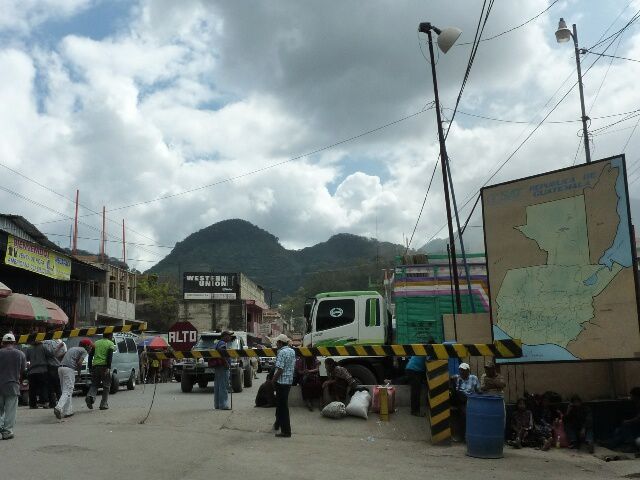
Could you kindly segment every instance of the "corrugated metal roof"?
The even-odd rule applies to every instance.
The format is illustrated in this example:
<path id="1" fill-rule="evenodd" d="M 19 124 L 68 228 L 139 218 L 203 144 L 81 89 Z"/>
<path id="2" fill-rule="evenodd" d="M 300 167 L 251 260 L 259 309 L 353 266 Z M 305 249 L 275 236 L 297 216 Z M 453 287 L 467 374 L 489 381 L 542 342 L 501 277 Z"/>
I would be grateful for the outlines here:
<path id="1" fill-rule="evenodd" d="M 5 220 L 5 222 L 10 222 L 22 232 L 16 232 L 15 229 L 5 228 L 1 226 L 8 227 L 7 225 L 0 225 L 0 228 L 11 234 L 23 239 L 24 240 L 34 242 L 53 250 L 60 252 L 60 248 L 54 243 L 51 241 L 31 223 L 22 216 L 9 214 L 0 214 L 0 220 Z M 26 235 L 19 235 L 23 232 Z"/>

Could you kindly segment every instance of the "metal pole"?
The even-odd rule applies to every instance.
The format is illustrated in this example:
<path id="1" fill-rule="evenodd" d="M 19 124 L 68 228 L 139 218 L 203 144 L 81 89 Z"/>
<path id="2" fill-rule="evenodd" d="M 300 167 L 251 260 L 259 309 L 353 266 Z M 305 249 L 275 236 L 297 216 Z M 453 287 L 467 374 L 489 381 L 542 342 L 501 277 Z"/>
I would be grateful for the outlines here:
<path id="1" fill-rule="evenodd" d="M 448 162 L 447 168 L 448 178 L 450 185 L 455 217 L 460 243 L 462 258 L 465 271 L 468 294 L 471 312 L 476 313 L 475 305 L 473 297 L 470 274 L 469 268 L 467 260 L 463 238 L 463 232 L 460 226 L 459 213 L 458 211 L 450 165 Z"/>
<path id="2" fill-rule="evenodd" d="M 591 163 L 591 155 L 588 134 L 587 123 L 588 117 L 586 116 L 581 69 L 580 54 L 578 43 L 577 31 L 576 24 L 573 24 L 573 34 L 572 36 L 574 43 L 576 62 L 578 77 L 578 82 L 581 106 L 584 146 L 585 149 L 586 163 Z"/>
<path id="3" fill-rule="evenodd" d="M 439 143 L 440 147 L 440 156 L 446 208 L 449 236 L 449 240 L 451 251 L 451 260 L 453 268 L 453 274 L 456 306 L 458 313 L 462 313 L 459 282 L 455 244 L 449 194 L 447 170 L 448 158 L 446 149 L 441 117 L 435 62 L 431 29 L 431 25 L 427 24 L 427 32 L 428 40 L 434 91 Z"/>

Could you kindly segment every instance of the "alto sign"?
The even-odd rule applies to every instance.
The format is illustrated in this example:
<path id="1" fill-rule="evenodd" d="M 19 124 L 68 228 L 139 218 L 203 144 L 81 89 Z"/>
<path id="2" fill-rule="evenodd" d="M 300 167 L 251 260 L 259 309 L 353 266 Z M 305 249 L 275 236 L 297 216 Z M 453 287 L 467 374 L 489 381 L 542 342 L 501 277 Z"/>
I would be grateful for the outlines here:
<path id="1" fill-rule="evenodd" d="M 198 330 L 189 322 L 178 322 L 171 326 L 168 332 L 168 341 L 172 348 L 178 351 L 189 351 L 196 344 L 198 337 Z"/>

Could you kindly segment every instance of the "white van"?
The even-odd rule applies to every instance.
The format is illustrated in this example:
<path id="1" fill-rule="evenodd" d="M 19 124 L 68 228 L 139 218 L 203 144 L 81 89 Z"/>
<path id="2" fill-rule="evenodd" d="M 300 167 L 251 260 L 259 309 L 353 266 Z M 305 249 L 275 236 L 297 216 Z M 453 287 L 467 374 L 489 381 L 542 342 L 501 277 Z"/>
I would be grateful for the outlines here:
<path id="1" fill-rule="evenodd" d="M 113 334 L 113 340 L 117 348 L 112 357 L 112 379 L 110 391 L 111 395 L 117 393 L 120 385 L 125 384 L 129 390 L 135 389 L 139 371 L 139 357 L 137 347 L 138 336 L 130 333 L 125 333 L 119 332 Z M 80 375 L 76 375 L 76 389 L 80 389 L 85 395 L 88 390 L 91 383 L 91 378 L 88 369 L 88 362 L 86 359 L 82 366 Z M 74 337 L 64 340 L 68 347 L 78 346 L 82 337 Z M 102 335 L 96 335 L 89 338 L 94 342 L 102 338 Z"/>

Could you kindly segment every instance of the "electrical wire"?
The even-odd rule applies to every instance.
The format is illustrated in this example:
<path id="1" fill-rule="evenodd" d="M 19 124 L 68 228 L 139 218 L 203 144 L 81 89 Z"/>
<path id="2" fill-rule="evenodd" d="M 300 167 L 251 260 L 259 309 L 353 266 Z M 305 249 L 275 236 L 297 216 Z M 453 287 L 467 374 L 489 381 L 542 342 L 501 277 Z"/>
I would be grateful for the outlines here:
<path id="1" fill-rule="evenodd" d="M 533 17 L 518 25 L 507 30 L 487 38 L 480 40 L 482 42 L 493 40 L 527 25 L 528 24 L 541 16 L 549 10 L 556 4 L 557 4 L 559 0 L 554 0 L 549 6 L 539 13 Z M 471 45 L 473 42 L 462 43 L 458 44 L 458 46 Z"/>
<path id="2" fill-rule="evenodd" d="M 490 175 L 490 176 L 481 186 L 481 188 L 487 185 L 501 170 L 515 155 L 542 125 L 546 120 L 558 107 L 575 87 L 579 83 L 576 81 L 567 91 L 554 106 L 536 126 L 518 146 L 500 165 L 496 171 Z M 601 57 L 597 57 L 591 65 L 587 68 L 583 74 L 584 76 L 591 70 Z M 429 239 L 427 243 L 433 240 L 446 226 L 445 224 Z M 474 193 L 463 205 L 460 209 L 461 212 L 470 202 L 475 197 Z M 614 43 L 616 39 L 615 37 L 606 48 L 605 51 Z M 635 15 L 633 21 L 637 21 L 638 15 Z M 620 34 L 625 30 L 623 29 L 617 33 Z M 631 21 L 626 25 L 628 26 L 632 23 Z"/>
<path id="3" fill-rule="evenodd" d="M 152 247 L 172 249 L 175 248 L 175 245 L 172 246 L 155 244 L 144 244 L 133 242 L 123 242 L 128 245 L 140 247 Z M 44 235 L 49 236 L 68 237 L 68 235 L 55 233 L 42 232 Z M 82 237 L 79 236 L 78 239 L 93 241 L 99 241 L 102 240 L 98 238 Z M 110 242 L 122 244 L 122 241 L 117 239 L 114 240 L 106 239 L 105 242 Z"/>
<path id="4" fill-rule="evenodd" d="M 0 166 L 8 170 L 14 174 L 26 180 L 67 201 L 75 205 L 75 200 L 68 197 L 45 185 L 38 181 L 5 164 L 0 161 Z M 89 207 L 79 202 L 78 201 L 78 206 L 97 215 L 101 215 L 101 212 L 97 212 Z M 125 229 L 133 233 L 151 240 L 155 240 L 154 239 L 138 232 L 131 228 L 125 226 Z M 119 222 L 108 217 L 106 217 L 107 220 L 113 223 L 120 225 Z M 39 224 L 54 223 L 67 220 L 66 218 L 52 222 L 43 222 Z"/>
<path id="5" fill-rule="evenodd" d="M 640 63 L 640 60 L 631 58 L 612 55 L 609 55 L 597 52 L 593 52 L 591 51 L 585 50 L 585 52 L 599 56 L 605 57 L 613 59 L 617 59 Z"/>
<path id="6" fill-rule="evenodd" d="M 482 34 L 488 20 L 489 15 L 495 0 L 490 0 L 487 7 L 487 0 L 485 0 L 482 7 L 477 26 L 472 49 L 469 58 L 460 90 L 456 100 L 456 104 L 451 118 L 448 123 L 447 131 L 444 136 L 445 140 L 448 136 L 450 130 L 465 87 L 468 80 Z M 408 252 L 418 226 L 426 203 L 438 165 L 438 161 L 445 161 L 440 156 L 434 167 L 422 204 L 409 241 L 406 246 L 405 254 Z M 422 47 L 420 44 L 420 49 L 422 52 Z M 484 15 L 484 22 L 482 21 Z"/>
<path id="7" fill-rule="evenodd" d="M 112 212 L 140 206 L 176 197 L 217 186 L 224 184 L 275 168 L 279 166 L 299 160 L 333 148 L 382 130 L 398 124 L 422 114 L 434 107 L 428 107 L 385 124 L 358 134 L 311 151 L 285 160 L 224 179 L 187 190 L 165 195 L 144 201 L 137 202 L 109 209 L 108 212 Z"/>
<path id="8" fill-rule="evenodd" d="M 405 255 L 407 254 L 410 246 L 412 242 L 419 223 L 430 191 L 435 174 L 438 166 L 438 159 L 434 166 L 428 186 L 427 190 L 424 197 L 419 213 L 410 238 L 405 250 Z"/>

